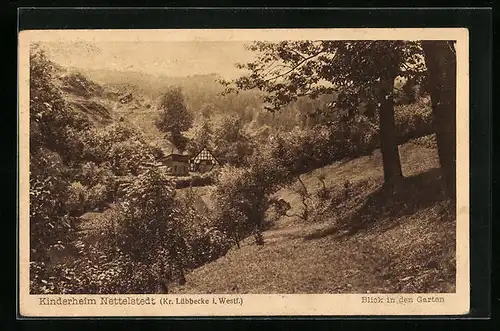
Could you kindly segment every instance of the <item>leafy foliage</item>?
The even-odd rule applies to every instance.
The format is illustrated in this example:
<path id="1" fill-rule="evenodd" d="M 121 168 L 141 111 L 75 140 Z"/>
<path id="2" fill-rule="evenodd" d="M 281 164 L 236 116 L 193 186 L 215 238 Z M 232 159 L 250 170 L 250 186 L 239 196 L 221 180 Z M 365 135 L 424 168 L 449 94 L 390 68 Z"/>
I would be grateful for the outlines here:
<path id="1" fill-rule="evenodd" d="M 71 219 L 64 216 L 64 204 L 68 191 L 68 182 L 65 176 L 61 176 L 62 169 L 54 167 L 53 170 L 49 168 L 46 174 L 38 174 L 30 177 L 30 248 L 32 260 L 48 260 L 46 253 L 51 246 L 61 241 L 66 242 L 71 240 L 73 232 L 71 225 Z"/>
<path id="2" fill-rule="evenodd" d="M 321 95 L 337 93 L 337 98 L 323 109 L 317 109 L 321 115 L 334 111 L 349 119 L 360 114 L 373 118 L 377 109 L 379 114 L 379 134 L 384 163 L 384 176 L 386 184 L 402 177 L 401 166 L 397 146 L 394 119 L 394 82 L 396 77 L 417 80 L 425 74 L 421 47 L 418 42 L 408 41 L 323 41 L 255 42 L 247 47 L 258 54 L 255 61 L 245 64 L 239 64 L 240 68 L 247 69 L 250 73 L 231 82 L 222 82 L 228 86 L 226 93 L 240 89 L 258 89 L 265 92 L 263 99 L 268 105 L 266 109 L 275 112 L 305 96 L 315 99 Z"/>
<path id="3" fill-rule="evenodd" d="M 160 98 L 159 108 L 161 111 L 159 117 L 156 123 L 157 127 L 163 132 L 167 134 L 170 141 L 181 151 L 185 149 L 187 145 L 187 141 L 181 133 L 188 130 L 192 125 L 193 121 L 193 117 L 186 107 L 183 94 L 180 88 L 176 88 L 168 91 Z"/>
<path id="4" fill-rule="evenodd" d="M 54 83 L 56 80 L 57 67 L 49 60 L 43 51 L 34 46 L 31 50 L 30 55 L 30 145 L 31 151 L 36 152 L 39 148 L 44 147 L 58 153 L 63 157 L 63 161 L 68 162 L 77 160 L 81 152 L 81 146 L 78 133 L 83 130 L 89 128 L 90 124 L 84 117 L 72 111 L 64 99 L 60 87 Z"/>
<path id="5" fill-rule="evenodd" d="M 71 178 L 71 173 L 67 165 L 77 162 L 81 155 L 82 145 L 80 139 L 79 132 L 88 128 L 89 124 L 86 120 L 71 111 L 64 99 L 58 85 L 54 83 L 58 68 L 49 60 L 44 52 L 34 46 L 30 53 L 30 237 L 31 259 L 48 260 L 47 252 L 51 246 L 71 240 L 73 232 L 71 218 L 66 216 L 64 203 L 66 199 Z"/>
<path id="6" fill-rule="evenodd" d="M 188 178 L 182 178 L 176 179 L 176 188 L 180 189 L 189 187 L 206 186 L 215 184 L 219 175 L 219 171 L 217 168 L 202 174 L 197 174 L 193 175 Z"/>
<path id="7" fill-rule="evenodd" d="M 271 194 L 291 180 L 290 174 L 287 168 L 277 161 L 269 152 L 264 151 L 261 153 L 253 156 L 249 163 L 248 168 L 237 168 L 233 166 L 226 166 L 222 168 L 214 194 L 214 198 L 218 203 L 213 217 L 218 221 L 221 228 L 239 245 L 239 241 L 248 235 L 254 233 L 257 243 L 263 244 L 261 233 L 265 227 L 264 221 L 268 207 L 269 207 Z"/>
<path id="8" fill-rule="evenodd" d="M 213 124 L 209 117 L 205 117 L 200 121 L 202 122 L 192 127 L 191 134 L 192 138 L 189 141 L 187 148 L 190 155 L 195 155 L 201 151 L 205 146 L 213 150 L 214 141 L 213 143 Z"/>
<path id="9" fill-rule="evenodd" d="M 254 146 L 244 131 L 243 123 L 241 119 L 233 117 L 225 117 L 215 129 L 214 136 L 215 153 L 223 164 L 228 164 L 236 166 L 243 166 L 248 164 L 248 157 L 254 153 Z"/>
<path id="10" fill-rule="evenodd" d="M 147 266 L 130 262 L 130 256 L 115 252 L 116 243 L 109 243 L 114 227 L 105 227 L 100 238 L 101 246 L 81 245 L 77 240 L 83 235 L 78 232 L 79 223 L 78 218 L 84 212 L 98 208 L 116 200 L 117 176 L 139 175 L 158 155 L 158 151 L 147 144 L 138 132 L 122 124 L 96 128 L 67 102 L 61 86 L 60 69 L 48 59 L 43 50 L 33 47 L 30 54 L 30 227 L 31 292 L 36 293 L 76 293 L 116 291 L 128 293 L 139 288 L 119 279 L 125 278 L 135 284 L 144 284 L 143 280 L 148 279 Z M 62 87 L 68 92 L 64 82 L 74 85 L 76 80 L 84 85 L 89 83 L 78 76 L 73 76 L 62 80 Z M 122 213 L 115 213 L 113 217 L 121 219 Z"/>
<path id="11" fill-rule="evenodd" d="M 97 164 L 107 163 L 110 169 L 115 175 L 122 176 L 129 174 L 137 175 L 144 167 L 154 162 L 158 156 L 156 149 L 148 144 L 139 132 L 121 123 L 115 123 L 102 128 L 94 128 L 84 133 L 82 138 L 84 145 L 83 152 L 84 158 Z"/>
<path id="12" fill-rule="evenodd" d="M 341 93 L 342 97 L 337 103 L 339 108 L 350 108 L 357 107 L 363 99 L 372 97 L 377 87 L 377 82 L 389 73 L 394 76 L 411 77 L 421 77 L 424 73 L 424 65 L 421 56 L 422 52 L 418 42 L 406 41 L 305 41 L 255 42 L 247 48 L 257 53 L 256 61 L 238 65 L 250 71 L 249 75 L 237 79 L 233 82 L 222 82 L 230 87 L 226 92 L 231 92 L 235 89 L 249 89 L 256 88 L 266 92 L 263 100 L 269 104 L 268 110 L 276 111 L 302 96 L 307 96 L 314 99 L 323 94 Z"/>

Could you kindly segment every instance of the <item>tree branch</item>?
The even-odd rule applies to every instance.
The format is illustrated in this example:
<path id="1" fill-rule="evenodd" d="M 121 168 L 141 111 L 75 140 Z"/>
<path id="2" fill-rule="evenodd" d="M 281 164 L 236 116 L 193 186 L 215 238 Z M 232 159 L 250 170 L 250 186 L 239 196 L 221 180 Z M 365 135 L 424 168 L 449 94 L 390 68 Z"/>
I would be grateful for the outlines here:
<path id="1" fill-rule="evenodd" d="M 263 69 L 262 70 L 262 74 L 263 76 L 268 74 L 271 70 L 272 68 L 273 70 L 275 63 L 276 65 L 277 60 L 274 60 L 267 68 Z"/>
<path id="2" fill-rule="evenodd" d="M 291 51 L 298 55 L 303 59 L 306 59 L 306 56 L 305 56 L 294 49 L 292 47 Z"/>
<path id="3" fill-rule="evenodd" d="M 306 58 L 305 58 L 298 63 L 289 70 L 283 73 L 273 77 L 266 79 L 264 79 L 264 82 L 269 82 L 267 81 L 275 80 L 288 74 L 295 70 L 303 64 L 309 60 L 323 53 L 325 51 L 321 51 L 317 53 Z"/>

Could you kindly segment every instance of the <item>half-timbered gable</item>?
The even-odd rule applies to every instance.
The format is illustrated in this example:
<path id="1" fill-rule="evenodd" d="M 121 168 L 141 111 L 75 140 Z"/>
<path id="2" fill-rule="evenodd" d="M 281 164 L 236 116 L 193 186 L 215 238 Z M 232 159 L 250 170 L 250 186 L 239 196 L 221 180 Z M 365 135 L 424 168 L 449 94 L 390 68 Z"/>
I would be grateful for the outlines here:
<path id="1" fill-rule="evenodd" d="M 210 150 L 205 146 L 197 155 L 190 160 L 191 171 L 201 172 L 202 173 L 207 172 L 220 165 L 220 163 Z"/>

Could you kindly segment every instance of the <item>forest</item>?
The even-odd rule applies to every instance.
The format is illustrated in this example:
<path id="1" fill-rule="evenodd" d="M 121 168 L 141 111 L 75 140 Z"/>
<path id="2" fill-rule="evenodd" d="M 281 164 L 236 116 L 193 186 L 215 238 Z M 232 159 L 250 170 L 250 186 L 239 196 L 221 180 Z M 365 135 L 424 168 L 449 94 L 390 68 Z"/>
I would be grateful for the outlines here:
<path id="1" fill-rule="evenodd" d="M 237 64 L 249 73 L 230 81 L 215 74 L 184 77 L 154 76 L 137 72 L 101 71 L 66 68 L 53 62 L 40 45 L 33 45 L 30 54 L 30 290 L 31 294 L 82 293 L 143 293 L 228 292 L 250 293 L 396 291 L 452 291 L 455 284 L 455 173 L 456 59 L 452 41 L 358 41 L 312 41 L 252 42 L 246 47 L 256 55 L 253 62 Z M 173 176 L 162 165 L 162 159 L 172 152 L 194 155 L 207 146 L 221 163 L 210 172 L 182 177 Z M 394 242 L 390 247 L 365 244 L 369 238 Z M 412 244 L 402 244 L 408 231 L 418 240 Z M 427 279 L 408 276 L 416 267 Z M 424 246 L 436 248 L 429 255 Z M 274 261 L 275 267 L 267 266 L 266 261 Z"/>

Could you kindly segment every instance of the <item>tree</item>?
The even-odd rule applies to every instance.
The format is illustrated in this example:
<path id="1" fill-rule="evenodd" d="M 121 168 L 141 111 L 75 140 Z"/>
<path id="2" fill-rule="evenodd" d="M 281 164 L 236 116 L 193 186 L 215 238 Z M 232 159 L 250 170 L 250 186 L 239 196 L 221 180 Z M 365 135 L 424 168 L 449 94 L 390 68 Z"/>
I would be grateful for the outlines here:
<path id="1" fill-rule="evenodd" d="M 188 130 L 192 126 L 193 120 L 193 116 L 188 110 L 185 104 L 184 97 L 180 88 L 175 88 L 166 92 L 160 99 L 159 109 L 161 110 L 158 120 L 156 121 L 156 125 L 160 131 L 166 133 L 168 138 L 176 148 L 182 151 L 187 147 L 187 141 L 182 133 Z"/>
<path id="2" fill-rule="evenodd" d="M 91 126 L 90 122 L 85 118 L 72 110 L 63 97 L 62 91 L 57 83 L 57 76 L 59 69 L 47 56 L 44 51 L 36 46 L 33 46 L 30 51 L 30 147 L 31 151 L 35 151 L 42 147 L 55 152 L 59 153 L 65 163 L 77 161 L 81 153 L 81 145 L 79 137 L 79 132 L 86 130 Z"/>
<path id="3" fill-rule="evenodd" d="M 213 148 L 213 134 L 212 123 L 209 118 L 203 118 L 199 124 L 193 127 L 191 132 L 192 136 L 188 144 L 188 148 L 187 148 L 191 155 L 193 155 L 200 152 L 202 148 L 206 146 L 211 149 Z"/>
<path id="4" fill-rule="evenodd" d="M 220 223 L 220 227 L 234 240 L 239 247 L 239 241 L 252 233 L 255 237 L 256 243 L 260 245 L 264 244 L 262 233 L 264 229 L 264 221 L 266 212 L 271 202 L 271 194 L 284 185 L 291 181 L 288 171 L 278 163 L 264 150 L 263 153 L 253 157 L 248 167 L 242 168 L 238 168 L 231 166 L 223 166 L 220 177 L 214 192 L 214 199 L 218 202 L 216 208 L 214 218 Z"/>
<path id="5" fill-rule="evenodd" d="M 345 110 L 348 118 L 360 112 L 359 104 L 366 102 L 378 106 L 380 128 L 379 139 L 382 153 L 385 183 L 391 183 L 402 176 L 401 166 L 395 130 L 393 90 L 395 77 L 419 77 L 425 72 L 420 56 L 421 50 L 418 42 L 404 41 L 283 41 L 278 43 L 266 42 L 256 42 L 248 46 L 249 50 L 255 51 L 258 55 L 255 61 L 237 66 L 251 71 L 250 73 L 231 82 L 222 82 L 228 86 L 226 93 L 240 89 L 258 89 L 266 92 L 263 99 L 268 104 L 267 109 L 274 112 L 303 96 L 307 96 L 314 99 L 321 95 L 338 93 L 337 101 L 331 104 L 328 110 Z"/>
<path id="6" fill-rule="evenodd" d="M 434 121 L 440 165 L 443 170 L 447 193 L 450 197 L 455 198 L 456 186 L 456 57 L 453 43 L 448 41 L 422 41 L 422 46 L 425 56 L 425 60 L 428 70 L 428 87 L 431 97 Z"/>
<path id="7" fill-rule="evenodd" d="M 175 188 L 174 184 L 167 175 L 156 168 L 152 167 L 138 175 L 133 181 L 126 186 L 122 205 L 124 209 L 123 217 L 119 222 L 121 245 L 122 250 L 136 260 L 158 267 L 158 277 L 169 278 L 169 271 L 170 267 L 176 267 L 180 273 L 181 282 L 184 282 L 184 269 L 188 252 L 185 237 L 185 226 L 178 206 L 175 202 Z"/>
<path id="8" fill-rule="evenodd" d="M 48 258 L 47 254 L 51 247 L 55 245 L 63 246 L 70 242 L 74 233 L 72 225 L 72 218 L 65 215 L 65 204 L 71 179 L 70 166 L 79 161 L 82 151 L 81 133 L 89 128 L 90 123 L 71 109 L 65 100 L 57 82 L 59 69 L 46 55 L 44 51 L 36 45 L 30 49 L 30 179 L 30 243 L 31 261 L 40 261 Z"/>
<path id="9" fill-rule="evenodd" d="M 230 164 L 239 167 L 247 164 L 248 157 L 253 154 L 254 148 L 252 142 L 246 134 L 244 129 L 242 119 L 235 117 L 225 117 L 216 127 L 214 131 L 214 150 L 221 162 Z"/>
<path id="10" fill-rule="evenodd" d="M 158 155 L 157 149 L 148 144 L 140 132 L 126 125 L 122 122 L 111 124 L 101 128 L 94 128 L 85 132 L 80 136 L 83 143 L 83 151 L 82 158 L 97 164 L 108 163 L 110 168 L 114 174 L 119 176 L 131 174 L 136 176 L 141 169 L 155 161 Z"/>

